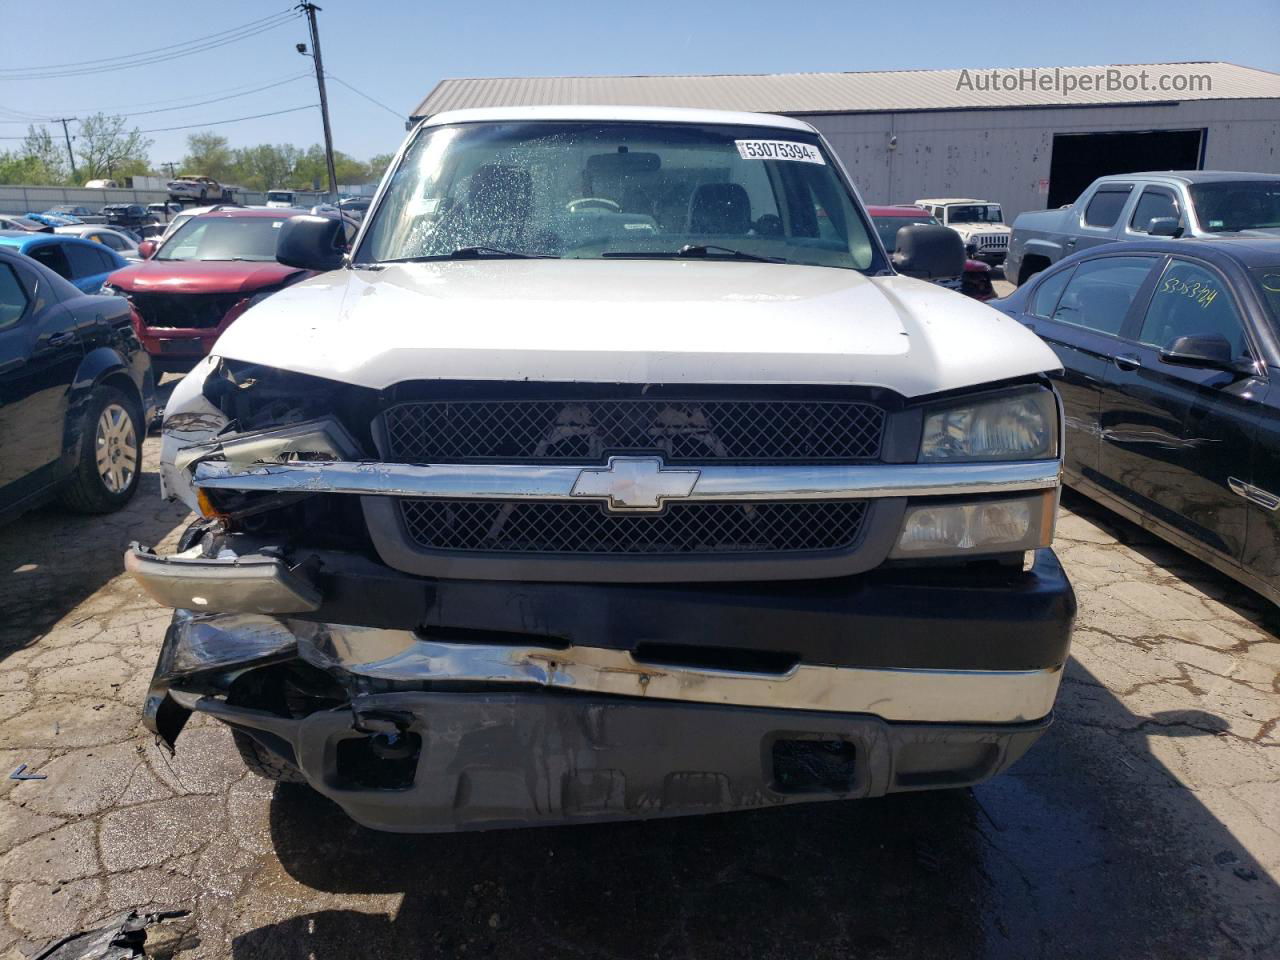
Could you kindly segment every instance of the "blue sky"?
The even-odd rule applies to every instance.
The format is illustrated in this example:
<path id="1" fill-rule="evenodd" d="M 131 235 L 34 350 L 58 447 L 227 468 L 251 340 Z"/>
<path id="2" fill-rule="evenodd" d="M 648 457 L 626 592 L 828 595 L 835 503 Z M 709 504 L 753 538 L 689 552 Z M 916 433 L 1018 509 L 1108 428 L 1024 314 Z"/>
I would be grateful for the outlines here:
<path id="1" fill-rule="evenodd" d="M 1194 60 L 1226 60 L 1280 72 L 1280 1 L 1248 0 L 1213 6 L 1198 0 L 1075 0 L 1069 3 L 1020 4 L 925 0 L 766 2 L 755 0 L 630 0 L 430 3 L 407 0 L 321 0 L 320 28 L 327 71 L 405 115 L 440 78 L 457 76 L 682 73 L 750 73 L 1091 64 Z M 137 127 L 151 129 L 214 121 L 315 103 L 314 79 L 287 80 L 312 68 L 292 45 L 308 38 L 301 19 L 245 40 L 167 63 L 87 76 L 0 81 L 0 113 L 83 115 L 100 110 L 129 114 Z M 96 0 L 59 0 L 41 3 L 5 3 L 0 11 L 8 68 L 70 63 L 167 46 L 261 18 L 287 8 L 287 0 L 230 0 L 196 5 L 132 1 L 104 6 Z M 404 135 L 403 122 L 337 83 L 329 91 L 336 147 L 361 158 L 393 150 Z M 319 111 L 310 110 L 212 127 L 238 146 L 268 141 L 307 145 L 320 139 Z M 188 130 L 150 133 L 154 161 L 181 160 Z M 138 111 L 187 105 L 277 81 L 280 86 L 216 103 L 138 115 Z M 0 136 L 22 135 L 21 124 L 0 123 Z"/>

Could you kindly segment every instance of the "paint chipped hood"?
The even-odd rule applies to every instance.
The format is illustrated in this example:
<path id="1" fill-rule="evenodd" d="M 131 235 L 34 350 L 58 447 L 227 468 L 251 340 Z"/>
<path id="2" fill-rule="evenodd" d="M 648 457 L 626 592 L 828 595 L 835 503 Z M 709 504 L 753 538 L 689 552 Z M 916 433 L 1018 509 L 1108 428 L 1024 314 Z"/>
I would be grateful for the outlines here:
<path id="1" fill-rule="evenodd" d="M 731 261 L 561 260 L 434 261 L 334 271 L 293 286 L 247 311 L 218 341 L 212 353 L 381 390 L 408 379 L 658 383 L 837 384 L 882 386 L 913 397 L 1057 369 L 1061 363 L 1043 342 L 1012 319 L 980 303 L 930 283 L 899 276 L 869 277 L 850 269 Z"/>

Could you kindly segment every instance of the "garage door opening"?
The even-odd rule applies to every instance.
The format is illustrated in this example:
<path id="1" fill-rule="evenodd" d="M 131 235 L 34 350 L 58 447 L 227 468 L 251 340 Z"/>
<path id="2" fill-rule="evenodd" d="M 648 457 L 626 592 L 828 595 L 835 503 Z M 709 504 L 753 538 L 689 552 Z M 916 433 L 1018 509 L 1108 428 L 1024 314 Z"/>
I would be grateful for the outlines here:
<path id="1" fill-rule="evenodd" d="M 1145 171 L 1201 168 L 1204 130 L 1069 134 L 1054 134 L 1047 207 L 1051 209 L 1072 203 L 1093 180 L 1100 176 Z"/>

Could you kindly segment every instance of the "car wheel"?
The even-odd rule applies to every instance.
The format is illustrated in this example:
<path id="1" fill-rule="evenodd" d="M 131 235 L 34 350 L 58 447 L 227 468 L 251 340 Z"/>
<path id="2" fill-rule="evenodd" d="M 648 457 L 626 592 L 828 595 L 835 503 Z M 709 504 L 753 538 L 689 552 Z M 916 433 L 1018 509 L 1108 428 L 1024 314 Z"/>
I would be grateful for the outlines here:
<path id="1" fill-rule="evenodd" d="M 306 780 L 302 773 L 295 767 L 268 751 L 249 735 L 241 731 L 232 729 L 232 734 L 235 745 L 246 767 L 253 773 L 262 778 L 282 783 L 305 784 Z"/>
<path id="2" fill-rule="evenodd" d="M 120 509 L 130 501 L 137 489 L 141 464 L 142 416 L 136 400 L 114 387 L 104 385 L 94 388 L 87 402 L 82 430 L 79 461 L 75 472 L 61 491 L 60 499 L 65 506 L 78 512 L 93 514 L 107 513 Z"/>

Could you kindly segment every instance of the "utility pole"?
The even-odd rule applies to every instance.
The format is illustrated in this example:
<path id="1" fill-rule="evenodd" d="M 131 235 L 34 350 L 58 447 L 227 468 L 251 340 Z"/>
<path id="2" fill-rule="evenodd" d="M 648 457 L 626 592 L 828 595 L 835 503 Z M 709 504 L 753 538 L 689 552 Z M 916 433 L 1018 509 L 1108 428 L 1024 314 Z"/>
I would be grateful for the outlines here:
<path id="1" fill-rule="evenodd" d="M 297 9 L 306 13 L 309 22 L 312 57 L 314 63 L 318 87 L 324 135 L 328 183 L 328 193 L 331 200 L 336 199 L 337 178 L 336 177 L 331 130 L 320 43 L 315 14 L 322 9 L 307 0 L 298 4 Z"/>
<path id="2" fill-rule="evenodd" d="M 69 122 L 73 122 L 76 118 L 61 118 L 52 122 L 60 122 L 63 127 L 65 140 L 73 179 L 78 182 L 79 176 L 76 170 L 75 161 L 67 125 Z"/>
<path id="3" fill-rule="evenodd" d="M 168 168 L 169 176 L 171 180 L 175 178 L 175 174 L 174 172 L 176 164 L 175 162 L 164 162 L 159 165 Z"/>

